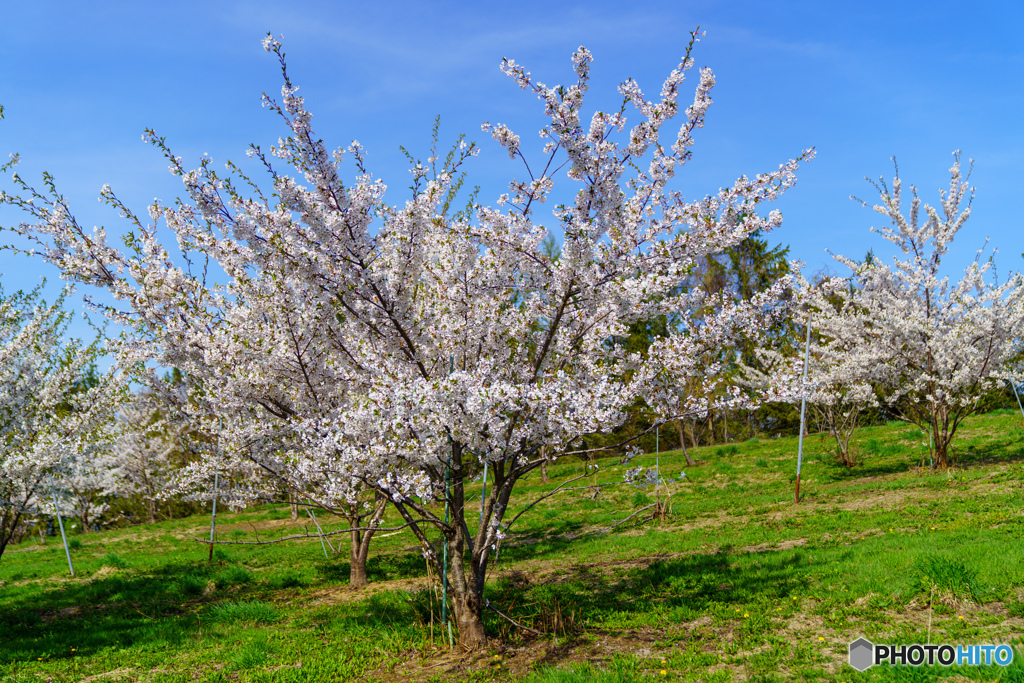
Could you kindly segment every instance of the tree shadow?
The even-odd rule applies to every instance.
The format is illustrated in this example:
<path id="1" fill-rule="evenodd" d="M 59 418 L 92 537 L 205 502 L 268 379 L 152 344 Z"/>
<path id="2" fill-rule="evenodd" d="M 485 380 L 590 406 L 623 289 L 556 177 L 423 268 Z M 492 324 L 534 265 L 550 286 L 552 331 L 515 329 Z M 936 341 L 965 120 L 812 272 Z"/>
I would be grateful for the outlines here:
<path id="1" fill-rule="evenodd" d="M 201 608 L 226 598 L 265 592 L 265 587 L 251 582 L 251 576 L 242 568 L 222 562 L 211 565 L 203 563 L 172 563 L 141 574 L 119 573 L 60 583 L 33 591 L 0 604 L 0 631 L 3 635 L 3 646 L 0 650 L 0 663 L 63 659 L 91 655 L 108 648 L 141 648 L 146 650 L 178 647 L 197 631 Z M 224 588 L 209 596 L 205 589 L 210 580 Z"/>
<path id="2" fill-rule="evenodd" d="M 553 665 L 570 655 L 575 638 L 585 632 L 615 636 L 635 630 L 643 630 L 654 624 L 661 626 L 690 623 L 709 614 L 728 613 L 741 606 L 752 612 L 751 603 L 781 603 L 809 589 L 811 572 L 822 570 L 801 551 L 781 550 L 734 557 L 728 547 L 711 554 L 696 554 L 670 560 L 657 560 L 647 566 L 631 567 L 624 561 L 618 572 L 610 572 L 607 564 L 569 566 L 555 579 L 549 578 L 532 585 L 515 572 L 489 586 L 488 598 L 512 619 L 522 625 L 557 637 L 561 645 L 548 652 L 543 662 Z M 488 627 L 494 632 L 510 638 L 522 637 L 523 632 L 497 616 L 488 618 Z M 748 622 L 737 622 L 736 629 L 749 628 Z M 770 629 L 770 621 L 766 620 L 764 627 Z"/>
<path id="3" fill-rule="evenodd" d="M 959 449 L 954 442 L 953 453 L 955 465 L 959 467 L 1014 463 L 1024 460 L 1024 447 L 1015 444 L 999 443 L 989 443 L 979 446 L 972 444 Z"/>

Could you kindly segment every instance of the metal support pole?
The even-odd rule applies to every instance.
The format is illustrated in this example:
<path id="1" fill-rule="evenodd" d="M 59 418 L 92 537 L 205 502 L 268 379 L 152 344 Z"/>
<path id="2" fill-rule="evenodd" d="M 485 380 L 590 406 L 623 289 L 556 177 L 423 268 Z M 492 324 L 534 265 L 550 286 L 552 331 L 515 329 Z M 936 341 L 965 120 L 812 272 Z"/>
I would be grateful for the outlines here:
<path id="1" fill-rule="evenodd" d="M 667 503 L 663 508 L 660 497 L 660 486 L 661 482 L 660 469 L 660 424 L 656 426 L 656 487 L 655 491 L 656 497 L 656 510 L 661 522 L 665 521 Z"/>
<path id="2" fill-rule="evenodd" d="M 208 562 L 212 563 L 213 559 L 215 532 L 216 513 L 217 503 L 217 497 L 219 486 L 219 473 L 215 471 L 215 485 L 212 506 L 211 525 Z"/>
<path id="3" fill-rule="evenodd" d="M 60 529 L 71 577 L 75 575 L 65 531 L 62 521 L 61 514 L 59 506 L 58 499 L 54 485 L 52 475 L 50 477 L 51 495 L 52 495 L 57 515 L 58 523 Z"/>
<path id="4" fill-rule="evenodd" d="M 442 622 L 446 627 L 450 648 L 454 646 L 452 631 L 447 612 L 448 566 L 449 544 L 447 532 L 445 532 L 443 546 L 442 598 Z M 451 472 L 451 460 L 454 448 L 449 429 L 448 440 L 450 449 L 449 458 L 445 471 L 445 516 L 444 525 L 446 530 L 450 522 Z M 450 360 L 449 375 L 453 372 L 454 357 L 452 354 Z"/>
<path id="5" fill-rule="evenodd" d="M 799 491 L 800 487 L 803 442 L 806 423 L 806 386 L 809 362 L 809 350 L 811 327 L 811 316 L 809 312 L 808 316 L 803 374 L 801 386 L 801 408 L 800 429 L 798 443 L 798 456 L 795 487 L 795 503 L 799 503 L 800 495 Z"/>
<path id="6" fill-rule="evenodd" d="M 1014 392 L 1019 407 L 1021 411 L 1022 417 L 1024 417 L 1024 405 L 1021 404 L 1021 400 L 1019 395 L 1014 381 L 1012 375 L 1009 380 L 1009 381 Z"/>
<path id="7" fill-rule="evenodd" d="M 318 533 L 321 543 L 325 559 L 329 559 L 328 553 L 327 553 L 322 530 L 316 519 L 312 509 L 312 504 L 310 500 L 310 504 L 307 507 L 307 512 L 312 520 L 318 531 Z M 332 549 L 333 551 L 333 544 Z"/>
<path id="8" fill-rule="evenodd" d="M 658 508 L 660 511 L 660 484 L 661 480 L 660 473 L 660 425 L 656 425 L 656 474 L 657 478 L 656 485 L 656 500 L 658 503 Z"/>
<path id="9" fill-rule="evenodd" d="M 488 462 L 485 458 L 482 486 L 481 500 L 480 517 L 479 527 L 483 527 L 484 521 L 484 515 L 486 495 L 488 470 Z"/>

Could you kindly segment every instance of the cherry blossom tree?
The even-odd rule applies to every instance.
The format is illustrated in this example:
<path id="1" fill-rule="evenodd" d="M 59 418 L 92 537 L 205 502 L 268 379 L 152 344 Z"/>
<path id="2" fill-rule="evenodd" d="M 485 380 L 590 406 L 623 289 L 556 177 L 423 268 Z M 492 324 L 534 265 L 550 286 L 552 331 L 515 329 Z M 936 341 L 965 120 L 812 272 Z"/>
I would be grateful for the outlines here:
<path id="1" fill-rule="evenodd" d="M 824 427 L 835 442 L 835 461 L 843 466 L 852 467 L 860 462 L 849 446 L 864 411 L 878 405 L 874 389 L 877 383 L 887 379 L 891 366 L 877 363 L 877 357 L 869 345 L 862 343 L 871 321 L 854 306 L 836 309 L 835 297 L 828 296 L 822 288 L 811 284 L 798 275 L 796 279 L 795 313 L 802 314 L 804 329 L 811 323 L 811 337 L 807 363 L 807 380 L 804 380 L 805 349 L 794 343 L 790 349 L 762 348 L 755 351 L 758 367 L 743 365 L 741 371 L 744 383 L 758 391 L 760 401 L 797 404 L 805 397 L 815 414 L 818 424 Z M 814 301 L 814 313 L 808 319 L 809 301 Z M 846 285 L 840 281 L 832 281 L 829 286 Z M 827 331 L 817 331 L 823 326 Z"/>
<path id="2" fill-rule="evenodd" d="M 137 496 L 145 503 L 148 522 L 157 522 L 157 504 L 167 496 L 180 464 L 182 425 L 173 423 L 150 394 L 140 393 L 118 411 L 113 443 L 101 457 L 113 480 L 112 489 L 125 496 Z"/>
<path id="3" fill-rule="evenodd" d="M 750 409 L 756 408 L 761 399 L 754 399 L 742 390 L 743 381 L 736 374 L 744 367 L 731 359 L 738 357 L 740 340 L 755 343 L 763 342 L 765 334 L 775 322 L 790 313 L 789 293 L 793 277 L 783 276 L 765 290 L 752 295 L 750 299 L 734 300 L 720 294 L 705 298 L 699 314 L 679 322 L 672 333 L 655 341 L 649 351 L 652 369 L 656 369 L 649 382 L 647 397 L 659 415 L 678 420 L 689 417 L 703 419 L 713 410 L 725 411 L 739 407 Z M 680 383 L 678 378 L 688 378 L 688 382 Z"/>
<path id="4" fill-rule="evenodd" d="M 616 427 L 637 398 L 664 390 L 667 371 L 685 383 L 687 343 L 671 341 L 652 361 L 612 343 L 633 322 L 704 305 L 703 292 L 682 286 L 695 265 L 757 231 L 768 232 L 782 222 L 777 210 L 762 218 L 757 211 L 794 183 L 799 158 L 693 201 L 671 187 L 674 174 L 690 158 L 694 132 L 703 126 L 714 80 L 711 69 L 701 69 L 692 105 L 679 105 L 680 87 L 691 66 L 696 34 L 653 102 L 632 79 L 621 84 L 622 107 L 582 119 L 592 56 L 582 47 L 573 56 L 575 84 L 548 88 L 510 59 L 501 68 L 521 88 L 539 97 L 547 117 L 540 160 L 507 125 L 483 124 L 511 158 L 522 161 L 525 176 L 511 180 L 496 209 L 475 204 L 453 213 L 462 165 L 478 150 L 463 141 L 445 159 L 436 154 L 414 168 L 414 196 L 402 205 L 387 204 L 385 183 L 369 174 L 358 142 L 332 153 L 315 135 L 307 109 L 288 75 L 280 42 L 268 36 L 263 45 L 280 60 L 284 81 L 280 101 L 265 95 L 265 103 L 284 119 L 289 134 L 267 153 L 255 146 L 249 154 L 267 169 L 275 193 L 271 199 L 235 165 L 221 175 L 206 157 L 190 171 L 153 132 L 145 137 L 162 149 L 185 186 L 188 198 L 173 205 L 153 204 L 148 222 L 136 216 L 106 187 L 101 195 L 133 223 L 123 251 L 108 245 L 105 230 L 85 231 L 54 187 L 38 193 L 17 177 L 20 192 L 3 196 L 36 218 L 15 229 L 72 280 L 104 286 L 121 304 L 107 313 L 134 331 L 119 347 L 122 364 L 151 360 L 192 377 L 193 416 L 214 439 L 218 450 L 192 468 L 194 476 L 209 475 L 227 459 L 305 487 L 320 501 L 357 501 L 358 490 L 372 490 L 392 504 L 439 575 L 445 570 L 461 647 L 484 648 L 483 592 L 490 559 L 507 530 L 505 519 L 517 481 L 543 463 L 577 447 L 584 435 Z M 577 187 L 573 200 L 553 208 L 554 223 L 565 238 L 556 260 L 542 247 L 551 230 L 534 217 L 561 178 Z M 175 232 L 186 268 L 174 264 L 156 235 L 161 222 Z M 482 465 L 488 465 L 488 497 L 477 511 L 469 490 Z M 188 265 L 207 258 L 221 267 L 227 280 L 219 285 Z M 355 162 L 355 180 L 345 185 L 340 168 L 346 155 Z M 626 131 L 626 107 L 638 110 L 640 122 Z M 683 124 L 666 139 L 664 125 L 679 114 Z M 291 165 L 294 176 L 278 171 L 278 164 Z"/>
<path id="5" fill-rule="evenodd" d="M 80 382 L 100 351 L 99 340 L 89 345 L 64 340 L 69 314 L 63 310 L 67 289 L 51 306 L 42 303 L 37 289 L 5 296 L 0 289 L 0 555 L 14 536 L 25 516 L 50 511 L 53 494 L 63 495 L 69 483 L 74 481 L 79 465 L 86 468 L 93 450 L 107 438 L 110 419 L 124 393 L 124 376 L 113 373 L 102 375 L 90 386 L 83 389 Z M 96 511 L 89 507 L 84 514 Z"/>
<path id="6" fill-rule="evenodd" d="M 983 262 L 981 250 L 957 283 L 942 274 L 942 260 L 953 240 L 969 218 L 973 191 L 962 171 L 960 153 L 955 152 L 948 189 L 941 192 L 937 208 L 922 203 L 913 185 L 907 207 L 898 171 L 890 188 L 883 179 L 873 184 L 880 193 L 880 203 L 872 208 L 891 222 L 874 230 L 900 250 L 890 265 L 877 258 L 860 263 L 840 255 L 834 258 L 853 272 L 849 279 L 833 279 L 821 288 L 806 290 L 808 304 L 816 309 L 814 326 L 847 361 L 833 367 L 843 370 L 834 386 L 841 386 L 846 398 L 865 395 L 863 382 L 874 380 L 884 389 L 882 399 L 892 413 L 931 434 L 935 469 L 946 469 L 956 462 L 950 448 L 961 421 L 976 410 L 982 398 L 1007 375 L 1007 362 L 1017 355 L 1024 322 L 1024 282 L 1014 273 L 1002 285 L 992 281 L 991 258 Z"/>
<path id="7" fill-rule="evenodd" d="M 79 526 L 82 533 L 90 533 L 97 527 L 110 508 L 110 497 L 119 493 L 114 471 L 108 458 L 104 457 L 110 447 L 110 440 L 108 436 L 101 442 L 88 444 L 76 452 L 69 455 L 61 464 L 56 481 L 57 493 L 61 498 L 60 511 L 68 517 L 77 519 L 77 524 L 72 527 Z"/>

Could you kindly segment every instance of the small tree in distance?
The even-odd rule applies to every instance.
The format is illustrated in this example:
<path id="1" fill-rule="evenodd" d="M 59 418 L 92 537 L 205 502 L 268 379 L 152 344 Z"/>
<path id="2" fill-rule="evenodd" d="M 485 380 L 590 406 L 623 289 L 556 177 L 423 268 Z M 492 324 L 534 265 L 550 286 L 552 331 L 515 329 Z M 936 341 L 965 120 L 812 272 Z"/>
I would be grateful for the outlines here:
<path id="1" fill-rule="evenodd" d="M 861 462 L 851 449 L 850 442 L 859 425 L 861 416 L 867 408 L 877 406 L 874 382 L 880 380 L 886 368 L 877 366 L 874 354 L 862 341 L 863 330 L 857 327 L 856 311 L 834 310 L 828 300 L 815 296 L 816 305 L 829 307 L 815 311 L 810 321 L 806 310 L 800 314 L 802 326 L 811 325 L 811 336 L 806 383 L 804 379 L 805 347 L 796 343 L 804 339 L 794 339 L 787 353 L 775 347 L 755 350 L 758 367 L 743 365 L 742 370 L 743 382 L 756 391 L 759 401 L 798 404 L 805 398 L 817 418 L 818 424 L 826 429 L 835 442 L 834 458 L 837 463 L 849 468 Z M 798 277 L 796 299 L 807 301 L 815 286 Z M 821 319 L 833 316 L 838 324 L 826 323 L 830 334 L 841 335 L 830 337 L 818 331 Z"/>
<path id="2" fill-rule="evenodd" d="M 933 468 L 946 470 L 956 462 L 950 448 L 961 421 L 974 412 L 985 395 L 1006 377 L 1007 363 L 1019 353 L 1024 321 L 1024 283 L 1017 273 L 1002 284 L 987 281 L 992 260 L 981 261 L 982 250 L 955 284 L 941 273 L 942 260 L 954 238 L 968 220 L 973 192 L 962 172 L 959 152 L 955 152 L 948 190 L 942 191 L 938 208 L 922 203 L 913 185 L 908 208 L 898 170 L 890 189 L 883 179 L 874 184 L 882 200 L 872 208 L 891 222 L 886 227 L 872 228 L 901 251 L 890 266 L 877 257 L 859 263 L 839 255 L 834 258 L 853 272 L 848 279 L 834 278 L 802 292 L 805 304 L 815 310 L 813 327 L 847 354 L 844 381 L 848 388 L 871 381 L 882 390 L 882 402 L 896 417 L 918 426 L 930 435 L 934 452 Z"/>
<path id="3" fill-rule="evenodd" d="M 68 290 L 49 306 L 39 298 L 39 289 L 7 295 L 0 288 L 0 556 L 17 533 L 26 515 L 53 514 L 53 495 L 63 496 L 91 478 L 87 472 L 96 449 L 109 441 L 113 414 L 124 397 L 124 375 L 105 373 L 83 387 L 82 381 L 99 352 L 99 340 L 89 345 L 63 338 L 70 315 L 63 308 Z M 88 524 L 91 501 L 87 499 L 83 504 L 62 512 L 83 515 L 83 524 Z"/>
<path id="4" fill-rule="evenodd" d="M 170 424 L 150 395 L 141 393 L 119 411 L 116 428 L 116 436 L 111 447 L 103 457 L 112 471 L 116 490 L 122 495 L 135 495 L 144 502 L 148 523 L 157 522 L 157 506 L 162 497 L 166 496 L 178 468 L 173 456 L 180 448 L 180 426 Z"/>

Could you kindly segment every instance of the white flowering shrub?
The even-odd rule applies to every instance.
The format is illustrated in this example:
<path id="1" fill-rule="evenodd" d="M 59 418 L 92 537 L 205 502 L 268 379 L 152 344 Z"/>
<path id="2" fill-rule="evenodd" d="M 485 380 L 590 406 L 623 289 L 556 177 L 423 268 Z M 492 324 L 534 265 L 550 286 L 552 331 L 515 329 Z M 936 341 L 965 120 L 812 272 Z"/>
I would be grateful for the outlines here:
<path id="1" fill-rule="evenodd" d="M 109 443 L 111 418 L 125 395 L 125 375 L 112 373 L 101 376 L 85 389 L 80 383 L 99 353 L 98 341 L 88 346 L 64 339 L 69 314 L 62 309 L 68 290 L 49 306 L 41 301 L 38 290 L 7 295 L 0 288 L 0 556 L 28 516 L 54 513 L 54 495 L 67 501 L 62 512 L 79 517 L 86 526 L 104 507 L 101 497 L 106 491 L 106 473 L 96 466 L 96 452 Z"/>
<path id="2" fill-rule="evenodd" d="M 313 131 L 310 115 L 289 76 L 280 43 L 269 36 L 263 45 L 280 60 L 284 82 L 279 99 L 264 97 L 287 126 L 287 136 L 267 152 L 253 146 L 250 154 L 269 174 L 275 196 L 268 197 L 232 164 L 224 175 L 205 157 L 190 171 L 153 132 L 145 136 L 164 151 L 188 196 L 178 204 L 154 203 L 146 220 L 134 214 L 107 189 L 102 195 L 133 223 L 122 250 L 109 245 L 105 233 L 82 230 L 59 195 L 36 193 L 18 178 L 20 192 L 2 197 L 35 217 L 16 229 L 70 279 L 105 287 L 122 304 L 108 313 L 134 332 L 120 347 L 122 362 L 151 361 L 181 370 L 194 387 L 185 410 L 216 445 L 192 471 L 208 481 L 214 469 L 250 470 L 254 497 L 263 478 L 279 479 L 325 504 L 356 500 L 368 489 L 393 504 L 439 574 L 443 566 L 431 540 L 439 534 L 449 540 L 452 562 L 447 573 L 462 647 L 484 648 L 483 585 L 517 481 L 590 433 L 611 429 L 624 420 L 626 408 L 645 395 L 674 411 L 671 385 L 687 381 L 693 341 L 672 339 L 646 358 L 609 343 L 635 321 L 705 305 L 703 292 L 684 285 L 693 265 L 752 234 L 779 226 L 781 214 L 757 212 L 794 183 L 798 159 L 752 177 L 744 176 L 711 196 L 686 200 L 672 180 L 690 157 L 694 133 L 703 126 L 715 77 L 701 68 L 692 103 L 680 103 L 681 85 L 693 66 L 694 35 L 684 57 L 651 101 L 632 80 L 619 87 L 624 100 L 620 111 L 583 114 L 592 56 L 582 47 L 573 56 L 577 82 L 549 88 L 511 59 L 501 67 L 516 85 L 539 98 L 547 119 L 540 158 L 507 126 L 484 124 L 508 155 L 525 163 L 529 181 L 512 180 L 497 209 L 474 204 L 458 215 L 449 211 L 462 166 L 478 149 L 463 143 L 428 173 L 414 167 L 415 197 L 397 205 L 387 203 L 387 185 L 370 173 L 358 142 L 331 153 Z M 491 480 L 481 516 L 467 504 L 466 489 L 485 460 Z M 576 195 L 544 221 L 534 216 L 556 183 L 571 183 Z M 173 231 L 190 260 L 176 265 L 156 238 L 160 225 Z M 227 279 L 214 285 L 188 263 L 218 263 Z M 557 259 L 542 247 L 553 221 L 565 238 Z M 346 158 L 355 166 L 351 183 L 341 180 Z M 627 129 L 626 106 L 636 109 L 639 121 Z M 674 117 L 683 121 L 672 134 L 665 126 Z M 562 177 L 533 171 L 564 168 Z"/>
<path id="3" fill-rule="evenodd" d="M 934 451 L 933 467 L 944 470 L 955 463 L 950 447 L 961 421 L 976 410 L 982 398 L 1007 377 L 1007 363 L 1019 355 L 1024 321 L 1024 281 L 1016 272 L 1001 284 L 993 280 L 992 259 L 982 260 L 981 250 L 958 282 L 942 274 L 942 261 L 953 240 L 969 218 L 973 191 L 961 169 L 960 153 L 955 152 L 948 190 L 940 192 L 939 206 L 924 205 L 913 186 L 907 201 L 898 173 L 889 187 L 882 179 L 876 185 L 881 201 L 872 208 L 890 223 L 872 230 L 897 247 L 899 253 L 889 264 L 877 257 L 861 263 L 839 255 L 834 258 L 853 273 L 847 278 L 830 278 L 817 287 L 802 287 L 802 301 L 814 314 L 813 327 L 825 342 L 817 346 L 819 367 L 812 388 L 815 400 L 824 403 L 846 401 L 871 405 L 870 386 L 879 388 L 884 405 L 897 416 L 931 434 Z"/>

